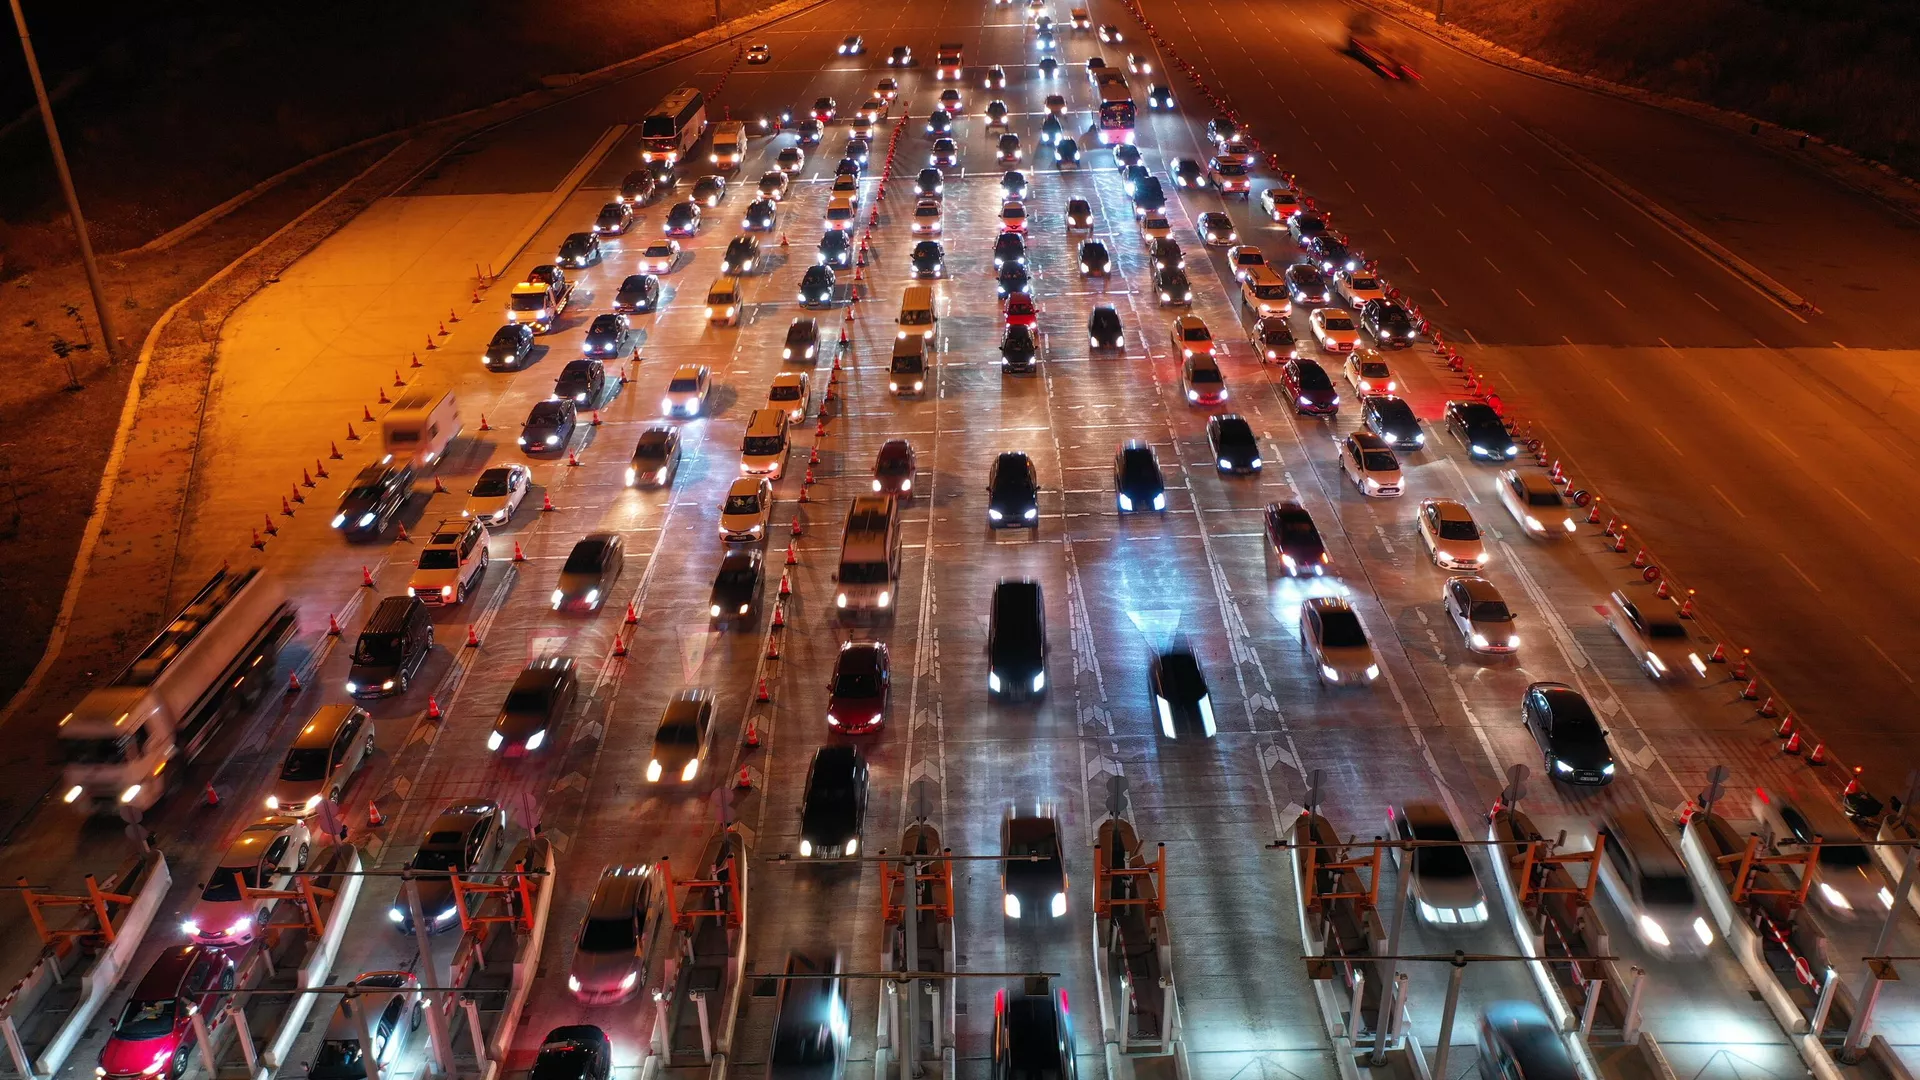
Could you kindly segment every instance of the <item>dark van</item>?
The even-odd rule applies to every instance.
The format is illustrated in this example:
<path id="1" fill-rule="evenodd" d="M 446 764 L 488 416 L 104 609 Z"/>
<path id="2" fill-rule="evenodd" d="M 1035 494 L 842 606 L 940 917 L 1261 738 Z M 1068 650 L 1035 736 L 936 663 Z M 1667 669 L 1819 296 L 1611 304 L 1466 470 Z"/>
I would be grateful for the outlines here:
<path id="1" fill-rule="evenodd" d="M 392 596 L 382 600 L 361 631 L 353 653 L 346 688 L 348 694 L 359 698 L 388 696 L 406 692 L 434 645 L 433 627 L 426 606 L 416 597 Z"/>

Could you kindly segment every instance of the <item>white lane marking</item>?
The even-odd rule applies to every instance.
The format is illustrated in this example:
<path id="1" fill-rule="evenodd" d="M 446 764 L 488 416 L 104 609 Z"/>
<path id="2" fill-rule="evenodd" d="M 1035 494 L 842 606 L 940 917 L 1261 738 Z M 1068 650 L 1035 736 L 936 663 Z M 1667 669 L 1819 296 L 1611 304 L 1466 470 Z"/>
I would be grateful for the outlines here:
<path id="1" fill-rule="evenodd" d="M 1914 678 L 1910 675 L 1876 642 L 1870 637 L 1863 634 L 1862 639 L 1890 666 L 1909 684 L 1915 683 Z"/>
<path id="2" fill-rule="evenodd" d="M 1823 591 L 1793 560 L 1784 553 L 1779 555 L 1793 571 L 1817 593 Z"/>
<path id="3" fill-rule="evenodd" d="M 1740 517 L 1745 518 L 1746 516 L 1727 494 L 1716 485 L 1710 484 L 1709 487 L 1718 496 Z"/>
<path id="4" fill-rule="evenodd" d="M 1872 516 L 1859 506 L 1841 491 L 1836 488 L 1830 489 L 1832 494 L 1867 521 L 1873 522 Z"/>

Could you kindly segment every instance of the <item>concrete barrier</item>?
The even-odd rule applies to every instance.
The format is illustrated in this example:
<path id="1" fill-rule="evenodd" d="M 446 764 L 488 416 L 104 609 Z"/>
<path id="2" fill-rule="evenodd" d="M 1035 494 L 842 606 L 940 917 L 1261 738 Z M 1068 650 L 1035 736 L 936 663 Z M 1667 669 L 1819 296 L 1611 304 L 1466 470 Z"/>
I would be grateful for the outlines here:
<path id="1" fill-rule="evenodd" d="M 359 872 L 364 867 L 360 849 L 349 846 L 338 858 L 343 861 L 336 867 L 335 883 L 325 886 L 337 889 L 320 939 L 296 976 L 300 989 L 326 984 L 365 879 Z M 315 1004 L 317 995 L 309 993 L 295 993 L 293 1001 L 260 1060 L 261 1066 L 255 1080 L 270 1080 L 283 1065 Z"/>
<path id="2" fill-rule="evenodd" d="M 1577 1031 L 1581 1006 L 1568 1002 L 1562 995 L 1559 985 L 1543 960 L 1543 943 L 1526 920 L 1507 867 L 1504 847 L 1486 848 L 1487 859 L 1493 869 L 1516 942 L 1527 961 L 1525 965 L 1534 980 L 1537 990 L 1558 1028 L 1562 1031 L 1565 1043 L 1583 1080 L 1600 1080 L 1599 1068 L 1585 1038 Z M 1497 826 L 1489 824 L 1487 840 L 1495 841 L 1506 839 L 1498 834 Z"/>
<path id="3" fill-rule="evenodd" d="M 151 853 L 137 892 L 116 929 L 113 943 L 104 950 L 91 968 L 82 974 L 79 1001 L 35 1059 L 34 1066 L 38 1076 L 53 1076 L 58 1073 L 105 1003 L 108 996 L 120 980 L 141 944 L 171 884 L 170 870 L 164 856 L 156 850 Z"/>
<path id="4" fill-rule="evenodd" d="M 482 1080 L 499 1080 L 518 1025 L 519 1017 L 530 994 L 539 963 L 556 883 L 556 860 L 551 842 L 545 836 L 535 836 L 530 842 L 529 861 L 542 872 L 532 915 L 532 930 L 514 957 L 511 989 L 499 1022 L 488 1043 L 490 1060 L 486 1062 Z"/>

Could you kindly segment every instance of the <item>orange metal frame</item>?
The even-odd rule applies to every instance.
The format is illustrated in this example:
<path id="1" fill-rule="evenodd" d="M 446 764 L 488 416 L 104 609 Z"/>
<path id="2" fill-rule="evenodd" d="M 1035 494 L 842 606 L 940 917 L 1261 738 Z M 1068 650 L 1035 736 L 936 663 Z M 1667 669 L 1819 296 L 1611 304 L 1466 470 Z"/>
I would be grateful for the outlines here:
<path id="1" fill-rule="evenodd" d="M 473 933 L 476 928 L 499 924 L 510 924 L 518 933 L 531 933 L 535 900 L 532 875 L 520 870 L 506 872 L 501 882 L 468 882 L 457 874 L 449 876 L 464 933 Z M 498 915 L 479 915 L 489 895 L 506 897 L 506 913 Z"/>
<path id="2" fill-rule="evenodd" d="M 1751 834 L 1746 850 L 1738 855 L 1721 856 L 1716 861 L 1722 864 L 1738 863 L 1729 893 L 1734 903 L 1744 903 L 1749 898 L 1759 896 L 1784 896 L 1793 907 L 1803 906 L 1816 874 L 1817 858 L 1820 844 L 1817 839 L 1805 852 L 1792 854 L 1762 855 L 1758 854 L 1761 837 Z M 1799 886 L 1782 889 L 1753 887 L 1752 880 L 1755 872 L 1762 867 L 1800 865 Z"/>
<path id="3" fill-rule="evenodd" d="M 1377 906 L 1381 857 L 1385 842 L 1376 842 L 1368 845 L 1369 854 L 1356 858 L 1322 859 L 1319 854 L 1324 846 L 1316 844 L 1300 845 L 1304 856 L 1304 866 L 1302 875 L 1307 911 L 1318 913 L 1327 900 L 1355 900 L 1368 909 Z M 1356 871 L 1364 868 L 1368 871 L 1363 889 L 1353 892 L 1335 891 L 1321 892 L 1317 889 L 1319 872 L 1332 872 L 1336 874 L 1347 871 Z M 1347 847 L 1336 849 L 1345 853 Z"/>
<path id="4" fill-rule="evenodd" d="M 135 899 L 129 895 L 102 891 L 93 875 L 85 877 L 87 894 L 82 896 L 42 893 L 32 890 L 24 877 L 17 879 L 21 894 L 27 905 L 31 919 L 43 943 L 52 946 L 63 955 L 78 943 L 97 937 L 109 945 L 114 942 L 116 934 L 108 906 L 111 902 L 129 906 Z M 90 909 L 98 926 L 56 929 L 48 926 L 43 908 L 78 907 Z"/>
<path id="5" fill-rule="evenodd" d="M 1602 834 L 1595 836 L 1595 845 L 1592 850 L 1565 854 L 1551 854 L 1551 843 L 1543 839 L 1532 841 L 1520 856 L 1520 866 L 1515 878 L 1522 905 L 1529 905 L 1537 898 L 1544 895 L 1565 895 L 1578 897 L 1580 904 L 1589 905 L 1599 877 L 1598 868 L 1606 837 Z M 1551 886 L 1538 882 L 1550 869 L 1585 863 L 1589 869 L 1585 885 Z"/>
<path id="6" fill-rule="evenodd" d="M 240 890 L 243 900 L 249 903 L 260 900 L 294 900 L 302 913 L 302 920 L 292 923 L 269 923 L 265 929 L 272 931 L 299 926 L 304 927 L 317 938 L 324 934 L 324 924 L 319 901 L 321 897 L 330 900 L 335 896 L 335 890 L 313 886 L 309 877 L 300 876 L 296 878 L 296 888 L 281 890 L 251 888 L 242 884 Z"/>
<path id="7" fill-rule="evenodd" d="M 951 922 L 955 916 L 955 908 L 951 859 L 932 859 L 932 870 L 924 872 L 918 869 L 919 861 L 911 876 L 916 912 L 934 911 L 942 921 Z M 883 921 L 897 924 L 904 919 L 908 874 L 903 865 L 889 861 L 881 863 Z M 917 900 L 920 888 L 929 882 L 933 885 L 931 901 L 922 903 Z"/>
<path id="8" fill-rule="evenodd" d="M 730 854 L 720 865 L 722 876 L 714 879 L 674 882 L 669 859 L 663 857 L 657 866 L 664 882 L 669 921 L 678 929 L 692 931 L 700 918 L 722 918 L 731 929 L 741 926 L 742 906 L 738 882 L 738 870 L 735 857 Z M 712 908 L 693 908 L 691 903 L 695 890 L 706 889 L 721 892 L 726 900 L 723 906 Z M 676 884 L 687 887 L 689 896 L 687 904 L 681 904 L 676 894 Z"/>
<path id="9" fill-rule="evenodd" d="M 1094 905 L 1097 916 L 1109 916 L 1114 906 L 1144 906 L 1154 915 L 1163 914 L 1166 894 L 1165 877 L 1166 854 L 1164 844 L 1160 844 L 1153 861 L 1116 869 L 1107 867 L 1105 858 L 1095 859 L 1095 890 Z M 1128 879 L 1145 876 L 1153 886 L 1153 895 L 1143 897 L 1117 898 L 1112 896 L 1111 882 L 1116 878 Z M 1132 858 L 1138 862 L 1137 854 Z"/>

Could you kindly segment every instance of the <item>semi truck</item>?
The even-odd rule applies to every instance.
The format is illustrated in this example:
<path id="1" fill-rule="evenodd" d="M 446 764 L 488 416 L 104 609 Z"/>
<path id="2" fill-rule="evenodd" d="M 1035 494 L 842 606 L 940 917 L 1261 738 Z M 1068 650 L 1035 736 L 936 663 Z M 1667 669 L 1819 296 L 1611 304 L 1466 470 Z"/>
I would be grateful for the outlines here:
<path id="1" fill-rule="evenodd" d="M 59 723 L 57 735 L 63 759 L 62 802 L 94 814 L 138 817 L 162 798 L 170 781 L 207 747 L 227 718 L 252 710 L 272 686 L 278 652 L 295 632 L 298 616 L 280 584 L 257 567 L 244 570 L 220 569 L 128 666 L 105 685 L 88 692 Z"/>

